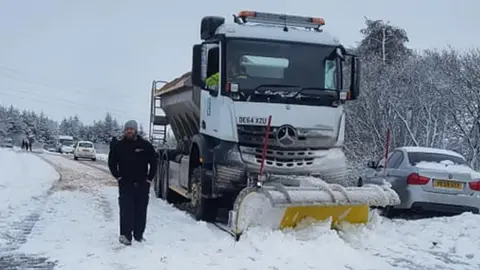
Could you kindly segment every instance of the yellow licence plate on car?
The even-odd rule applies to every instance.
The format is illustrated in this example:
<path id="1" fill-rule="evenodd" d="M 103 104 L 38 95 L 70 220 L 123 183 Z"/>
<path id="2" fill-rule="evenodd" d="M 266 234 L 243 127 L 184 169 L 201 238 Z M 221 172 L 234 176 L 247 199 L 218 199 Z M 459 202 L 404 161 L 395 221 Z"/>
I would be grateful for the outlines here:
<path id="1" fill-rule="evenodd" d="M 464 184 L 462 183 L 450 181 L 439 180 L 435 180 L 434 183 L 434 187 L 436 188 L 453 189 L 462 190 L 464 186 Z"/>

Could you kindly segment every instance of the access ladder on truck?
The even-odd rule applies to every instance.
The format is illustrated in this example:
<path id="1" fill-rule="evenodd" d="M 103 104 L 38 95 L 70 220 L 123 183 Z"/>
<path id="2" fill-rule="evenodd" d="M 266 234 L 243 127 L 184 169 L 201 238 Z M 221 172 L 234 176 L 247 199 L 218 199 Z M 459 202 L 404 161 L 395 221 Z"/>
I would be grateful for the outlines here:
<path id="1" fill-rule="evenodd" d="M 151 100 L 150 125 L 149 138 L 151 143 L 156 146 L 166 143 L 167 135 L 167 130 L 168 120 L 161 108 L 161 97 L 156 94 L 160 88 L 156 86 L 162 83 L 166 83 L 163 81 L 155 81 L 155 79 L 152 83 Z"/>

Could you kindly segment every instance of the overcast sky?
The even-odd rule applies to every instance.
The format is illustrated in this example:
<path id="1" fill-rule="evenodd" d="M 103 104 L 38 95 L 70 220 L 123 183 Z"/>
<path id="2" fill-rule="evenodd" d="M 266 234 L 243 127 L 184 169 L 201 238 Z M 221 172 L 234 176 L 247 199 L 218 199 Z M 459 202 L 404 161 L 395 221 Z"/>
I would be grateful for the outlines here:
<path id="1" fill-rule="evenodd" d="M 410 39 L 409 47 L 414 49 L 441 48 L 449 45 L 462 49 L 480 47 L 480 0 L 408 0 L 398 1 L 376 0 L 253 0 L 232 1 L 216 0 L 193 1 L 125 0 L 0 0 L 0 104 L 15 106 L 44 113 L 57 120 L 76 114 L 86 123 L 103 117 L 108 110 L 122 122 L 129 119 L 137 119 L 146 126 L 149 118 L 149 98 L 152 79 L 171 80 L 190 68 L 191 46 L 199 40 L 200 19 L 206 15 L 225 15 L 230 22 L 232 14 L 242 10 L 252 10 L 324 17 L 326 21 L 325 29 L 338 37 L 346 45 L 354 45 L 362 38 L 358 30 L 364 26 L 364 16 L 374 19 L 384 19 L 406 30 Z"/>

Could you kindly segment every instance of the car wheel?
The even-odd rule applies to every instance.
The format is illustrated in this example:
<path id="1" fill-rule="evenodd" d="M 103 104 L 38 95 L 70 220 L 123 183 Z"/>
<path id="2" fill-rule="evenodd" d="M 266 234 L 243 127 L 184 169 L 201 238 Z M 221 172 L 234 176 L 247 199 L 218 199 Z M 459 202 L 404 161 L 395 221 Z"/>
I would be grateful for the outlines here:
<path id="1" fill-rule="evenodd" d="M 78 160 L 78 157 L 76 156 L 74 156 L 74 160 Z"/>

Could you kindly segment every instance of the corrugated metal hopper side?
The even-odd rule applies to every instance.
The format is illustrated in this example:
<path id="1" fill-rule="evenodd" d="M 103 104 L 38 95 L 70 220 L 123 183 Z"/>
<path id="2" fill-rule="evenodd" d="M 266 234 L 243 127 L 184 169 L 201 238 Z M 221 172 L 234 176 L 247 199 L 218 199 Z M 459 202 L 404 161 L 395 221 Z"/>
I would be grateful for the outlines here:
<path id="1" fill-rule="evenodd" d="M 183 141 L 185 137 L 190 138 L 199 132 L 200 110 L 200 90 L 193 86 L 191 80 L 191 72 L 188 72 L 166 84 L 155 92 L 155 96 L 161 97 L 161 109 L 164 111 L 175 137 L 179 141 Z"/>

